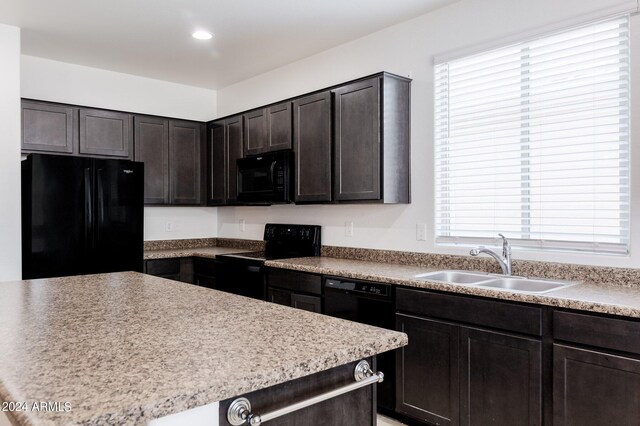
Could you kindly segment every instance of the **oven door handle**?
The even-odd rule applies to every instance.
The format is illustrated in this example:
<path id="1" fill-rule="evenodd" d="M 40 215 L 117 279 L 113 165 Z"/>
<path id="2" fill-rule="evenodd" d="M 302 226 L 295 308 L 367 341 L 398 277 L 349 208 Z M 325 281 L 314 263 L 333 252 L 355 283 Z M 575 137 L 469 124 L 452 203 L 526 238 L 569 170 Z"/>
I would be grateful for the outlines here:
<path id="1" fill-rule="evenodd" d="M 246 266 L 242 268 L 244 269 L 242 270 L 253 273 L 258 273 L 262 272 L 263 269 L 262 266 Z"/>

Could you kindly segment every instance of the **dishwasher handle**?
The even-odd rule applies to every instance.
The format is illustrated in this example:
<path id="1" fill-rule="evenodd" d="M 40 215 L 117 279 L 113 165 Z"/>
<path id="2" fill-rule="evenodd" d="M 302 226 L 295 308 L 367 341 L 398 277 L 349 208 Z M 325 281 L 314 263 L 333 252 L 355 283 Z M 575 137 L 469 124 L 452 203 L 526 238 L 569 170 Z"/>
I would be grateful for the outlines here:
<path id="1" fill-rule="evenodd" d="M 333 279 L 326 279 L 325 282 L 325 287 L 340 290 L 352 291 L 355 290 L 356 284 L 353 282 L 344 281 Z"/>
<path id="2" fill-rule="evenodd" d="M 391 292 L 390 285 L 388 284 L 365 282 L 341 281 L 341 280 L 329 278 L 325 280 L 325 290 L 333 290 L 350 293 L 355 293 L 369 297 L 383 298 L 387 298 L 391 297 Z"/>

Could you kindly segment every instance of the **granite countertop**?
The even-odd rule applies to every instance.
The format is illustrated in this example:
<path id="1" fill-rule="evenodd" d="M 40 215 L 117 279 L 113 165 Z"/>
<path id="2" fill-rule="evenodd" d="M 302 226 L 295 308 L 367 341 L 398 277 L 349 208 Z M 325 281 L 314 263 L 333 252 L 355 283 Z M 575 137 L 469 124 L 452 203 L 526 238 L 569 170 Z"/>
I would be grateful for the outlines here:
<path id="1" fill-rule="evenodd" d="M 452 284 L 416 279 L 415 275 L 441 269 L 425 267 L 326 257 L 308 257 L 302 258 L 266 261 L 265 266 L 319 274 L 374 281 L 406 286 L 493 298 L 609 314 L 640 318 L 640 287 L 628 287 L 616 285 L 614 275 L 610 284 L 583 281 L 579 284 L 542 294 L 535 294 L 457 284 Z"/>
<path id="2" fill-rule="evenodd" d="M 408 337 L 404 334 L 182 283 L 133 272 L 118 273 L 0 283 L 0 399 L 4 401 L 42 401 L 70 403 L 71 410 L 58 412 L 28 411 L 10 413 L 17 424 L 32 425 L 68 424 L 97 425 L 101 424 L 138 425 L 149 420 L 271 386 L 406 345 Z"/>
<path id="3" fill-rule="evenodd" d="M 144 260 L 173 258 L 190 257 L 195 257 L 214 258 L 219 255 L 235 253 L 249 252 L 253 250 L 246 249 L 225 247 L 202 247 L 198 248 L 176 248 L 170 249 L 148 250 L 144 250 Z"/>

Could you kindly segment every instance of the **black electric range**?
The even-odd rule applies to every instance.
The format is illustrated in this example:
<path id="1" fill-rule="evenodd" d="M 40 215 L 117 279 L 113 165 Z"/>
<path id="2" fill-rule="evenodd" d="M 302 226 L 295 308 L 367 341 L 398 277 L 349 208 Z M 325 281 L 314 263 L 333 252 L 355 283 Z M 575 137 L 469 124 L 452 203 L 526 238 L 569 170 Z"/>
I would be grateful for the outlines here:
<path id="1" fill-rule="evenodd" d="M 235 253 L 216 256 L 216 289 L 259 299 L 266 300 L 266 284 L 264 270 L 264 264 L 266 260 L 313 256 L 319 256 L 321 247 L 321 227 L 316 225 L 278 224 L 266 224 L 264 232 L 265 250 L 253 252 Z"/>

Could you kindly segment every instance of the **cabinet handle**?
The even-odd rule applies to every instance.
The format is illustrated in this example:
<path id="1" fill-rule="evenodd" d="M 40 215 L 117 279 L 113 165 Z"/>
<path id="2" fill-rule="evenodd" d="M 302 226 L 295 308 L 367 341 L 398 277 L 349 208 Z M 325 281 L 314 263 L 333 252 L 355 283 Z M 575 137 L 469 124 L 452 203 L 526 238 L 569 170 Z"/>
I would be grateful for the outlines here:
<path id="1" fill-rule="evenodd" d="M 227 414 L 227 421 L 233 426 L 240 426 L 246 423 L 251 426 L 259 426 L 263 423 L 324 401 L 353 391 L 367 386 L 373 384 L 382 382 L 385 375 L 381 372 L 374 373 L 371 369 L 367 361 L 363 360 L 358 363 L 355 368 L 354 373 L 355 382 L 321 394 L 261 415 L 251 413 L 251 405 L 248 399 L 242 397 L 234 400 L 229 407 Z"/>

